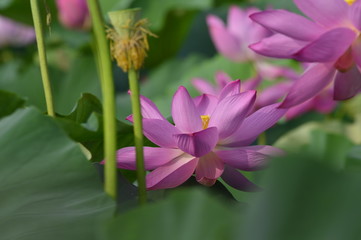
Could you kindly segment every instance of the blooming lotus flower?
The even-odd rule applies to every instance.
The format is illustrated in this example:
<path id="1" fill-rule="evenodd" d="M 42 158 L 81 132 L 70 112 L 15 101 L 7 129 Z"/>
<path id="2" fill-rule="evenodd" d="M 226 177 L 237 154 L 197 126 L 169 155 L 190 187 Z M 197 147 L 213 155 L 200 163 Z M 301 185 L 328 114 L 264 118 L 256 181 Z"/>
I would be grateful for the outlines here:
<path id="1" fill-rule="evenodd" d="M 192 99 L 186 88 L 180 86 L 173 98 L 172 107 L 172 115 L 175 125 L 169 123 L 159 111 L 153 102 L 142 96 L 141 101 L 144 135 L 151 141 L 161 147 L 144 147 L 145 168 L 152 171 L 146 177 L 147 189 L 151 190 L 176 187 L 184 182 L 194 174 L 198 182 L 209 187 L 220 177 L 231 186 L 237 189 L 248 191 L 255 190 L 256 186 L 248 180 L 237 169 L 248 171 L 253 171 L 264 167 L 266 160 L 269 156 L 280 154 L 280 150 L 270 146 L 249 146 L 257 137 L 261 133 L 273 125 L 287 111 L 283 109 L 278 109 L 276 104 L 261 109 L 251 115 L 247 116 L 254 103 L 256 95 L 255 91 L 240 92 L 240 81 L 235 81 L 226 85 L 221 92 L 219 98 L 206 94 Z M 132 170 L 136 168 L 134 147 L 126 147 L 117 151 L 117 157 L 118 167 Z M 128 116 L 128 120 L 132 121 L 132 116 Z"/>
<path id="2" fill-rule="evenodd" d="M 58 0 L 56 1 L 59 12 L 59 21 L 66 27 L 70 29 L 82 30 L 87 29 L 90 27 L 90 20 L 89 13 L 86 0 Z"/>
<path id="3" fill-rule="evenodd" d="M 289 77 L 291 78 L 295 76 L 294 72 L 287 68 L 270 64 L 265 61 L 265 58 L 257 54 L 247 47 L 252 43 L 257 42 L 266 37 L 270 36 L 272 33 L 260 25 L 252 21 L 249 17 L 251 14 L 261 11 L 256 8 L 249 8 L 245 10 L 235 6 L 229 8 L 228 19 L 228 23 L 226 27 L 223 22 L 219 17 L 212 15 L 207 16 L 207 22 L 212 40 L 218 52 L 233 61 L 240 62 L 250 61 L 253 62 L 259 74 L 266 78 L 275 78 L 283 76 Z"/>
<path id="4" fill-rule="evenodd" d="M 328 88 L 325 88 L 318 94 L 307 101 L 296 106 L 289 108 L 285 116 L 288 121 L 303 114 L 310 111 L 316 111 L 325 114 L 329 113 L 335 108 L 337 103 L 333 99 L 332 89 Z M 260 90 L 253 109 L 256 110 L 278 102 L 286 96 L 293 84 L 293 80 L 287 79 L 286 80 L 275 84 L 264 89 Z M 230 76 L 223 72 L 217 72 L 215 77 L 216 81 L 216 86 L 214 86 L 206 80 L 199 78 L 192 79 L 192 84 L 200 93 L 218 96 L 223 88 L 232 81 Z M 246 81 L 242 84 L 241 91 L 256 90 L 260 85 L 262 79 L 258 75 L 258 77 Z"/>
<path id="5" fill-rule="evenodd" d="M 271 30 L 278 33 L 250 46 L 255 51 L 266 56 L 280 58 L 292 58 L 300 61 L 313 63 L 295 83 L 280 107 L 288 108 L 301 103 L 311 98 L 317 94 L 334 80 L 333 96 L 335 100 L 343 100 L 351 98 L 361 90 L 361 75 L 359 69 L 361 65 L 361 40 L 360 36 L 361 24 L 361 1 L 347 3 L 341 0 L 293 0 L 297 6 L 309 19 L 299 15 L 283 10 L 269 10 L 258 13 L 252 14 L 251 17 L 254 21 Z"/>
<path id="6" fill-rule="evenodd" d="M 17 47 L 26 45 L 31 43 L 35 41 L 35 33 L 33 28 L 14 21 L 8 18 L 1 16 L 0 17 L 0 47 L 10 46 L 14 46 Z"/>

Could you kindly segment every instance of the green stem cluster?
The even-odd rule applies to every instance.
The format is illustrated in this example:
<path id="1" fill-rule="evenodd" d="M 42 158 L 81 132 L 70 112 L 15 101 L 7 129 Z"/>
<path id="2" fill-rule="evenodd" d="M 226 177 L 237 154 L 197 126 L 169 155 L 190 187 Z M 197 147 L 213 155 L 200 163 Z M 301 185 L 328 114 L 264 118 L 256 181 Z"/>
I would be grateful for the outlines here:
<path id="1" fill-rule="evenodd" d="M 115 106 L 114 88 L 112 68 L 111 58 L 109 50 L 108 42 L 105 35 L 104 28 L 104 24 L 98 0 L 87 0 L 93 26 L 97 49 L 97 63 L 99 64 L 101 84 L 103 99 L 104 123 L 104 136 L 105 160 L 105 192 L 115 199 L 117 195 L 117 180 L 116 157 L 116 129 Z"/>
<path id="2" fill-rule="evenodd" d="M 54 117 L 55 115 L 53 104 L 53 102 L 51 86 L 49 78 L 49 74 L 47 64 L 47 58 L 46 54 L 44 37 L 43 30 L 43 25 L 40 16 L 40 12 L 39 7 L 38 0 L 30 0 L 33 19 L 36 36 L 38 50 L 40 67 L 41 71 L 42 78 L 44 91 L 45 95 L 47 109 L 48 115 Z"/>

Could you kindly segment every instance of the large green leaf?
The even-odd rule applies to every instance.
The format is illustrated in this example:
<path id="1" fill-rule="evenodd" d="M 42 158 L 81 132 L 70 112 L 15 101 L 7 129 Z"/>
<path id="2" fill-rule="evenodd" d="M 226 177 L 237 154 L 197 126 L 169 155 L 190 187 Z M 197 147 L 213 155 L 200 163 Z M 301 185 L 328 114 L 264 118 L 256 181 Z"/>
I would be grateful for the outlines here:
<path id="1" fill-rule="evenodd" d="M 94 168 L 86 159 L 80 150 L 79 145 L 70 140 L 60 128 L 49 117 L 45 116 L 32 107 L 18 111 L 0 121 L 1 139 L 0 162 L 1 166 L 0 173 L 0 206 L 0 219 L 1 239 L 7 240 L 22 239 L 30 240 L 49 239 L 94 239 L 97 226 L 114 213 L 114 202 L 103 192 L 101 184 Z"/>
<path id="2" fill-rule="evenodd" d="M 264 180 L 264 188 L 267 189 L 250 204 L 251 208 L 242 228 L 245 232 L 244 236 L 237 239 L 244 239 L 261 240 L 265 239 L 272 240 L 329 240 L 333 239 L 354 240 L 360 239 L 361 235 L 361 209 L 359 206 L 361 199 L 361 192 L 360 190 L 361 178 L 360 172 L 335 170 L 324 164 L 327 159 L 316 158 L 311 155 L 302 154 L 290 156 L 281 160 L 275 161 Z"/>
<path id="3" fill-rule="evenodd" d="M 0 89 L 0 118 L 9 115 L 15 111 L 15 110 L 24 105 L 25 101 L 14 94 L 9 92 L 4 91 Z"/>
<path id="4" fill-rule="evenodd" d="M 229 203 L 226 205 L 216 197 L 198 189 L 180 190 L 171 194 L 167 199 L 138 208 L 121 215 L 111 222 L 102 239 L 117 239 L 117 237 L 126 240 L 132 240 L 141 239 L 148 240 L 152 239 L 163 240 L 167 240 L 171 239 L 178 240 L 197 240 L 201 239 L 214 240 L 222 239 L 223 240 L 232 239 L 233 230 L 240 226 L 240 211 Z"/>

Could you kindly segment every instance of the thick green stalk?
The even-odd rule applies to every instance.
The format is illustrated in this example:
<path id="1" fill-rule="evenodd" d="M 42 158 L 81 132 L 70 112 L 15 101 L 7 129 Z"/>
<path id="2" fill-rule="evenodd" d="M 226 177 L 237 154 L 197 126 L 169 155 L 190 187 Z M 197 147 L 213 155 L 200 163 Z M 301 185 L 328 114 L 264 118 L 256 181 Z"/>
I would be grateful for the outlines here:
<path id="1" fill-rule="evenodd" d="M 104 122 L 104 136 L 105 162 L 105 192 L 115 199 L 117 195 L 117 180 L 116 157 L 116 129 L 115 106 L 114 88 L 112 68 L 111 58 L 110 56 L 108 42 L 105 35 L 103 19 L 102 17 L 98 0 L 87 0 L 88 5 L 91 17 L 96 41 L 98 56 L 98 62 L 100 69 L 100 76 L 103 100 Z"/>
<path id="2" fill-rule="evenodd" d="M 128 73 L 130 89 L 131 91 L 131 96 L 133 117 L 134 133 L 136 152 L 137 179 L 138 180 L 139 204 L 145 204 L 147 200 L 146 186 L 145 173 L 144 161 L 143 146 L 143 140 L 142 119 L 140 101 L 139 87 L 138 80 L 138 74 L 134 69 L 130 69 Z"/>
<path id="3" fill-rule="evenodd" d="M 40 18 L 40 14 L 38 0 L 30 0 L 33 19 L 36 36 L 38 49 L 40 67 L 41 71 L 43 85 L 45 96 L 48 115 L 55 117 L 52 95 L 51 86 L 49 78 L 49 74 L 47 64 L 47 60 L 45 46 L 43 30 L 43 26 Z"/>

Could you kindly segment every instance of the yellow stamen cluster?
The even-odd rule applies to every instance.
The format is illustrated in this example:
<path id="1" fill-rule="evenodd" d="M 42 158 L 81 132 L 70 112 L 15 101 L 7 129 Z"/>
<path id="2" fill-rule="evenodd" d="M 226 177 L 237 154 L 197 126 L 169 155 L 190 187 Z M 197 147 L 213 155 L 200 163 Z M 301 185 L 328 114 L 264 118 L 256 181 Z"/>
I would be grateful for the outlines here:
<path id="1" fill-rule="evenodd" d="M 345 0 L 346 3 L 350 5 L 351 5 L 357 0 Z"/>
<path id="2" fill-rule="evenodd" d="M 148 39 L 148 35 L 155 37 L 157 37 L 147 29 L 148 25 L 147 19 L 142 19 L 135 22 L 129 19 L 122 24 L 115 25 L 115 29 L 111 28 L 107 28 L 107 36 L 111 41 L 110 45 L 112 57 L 116 59 L 118 65 L 125 72 L 132 68 L 136 70 L 140 69 L 142 66 L 145 58 L 149 49 Z"/>
<path id="3" fill-rule="evenodd" d="M 201 115 L 202 123 L 203 130 L 204 129 L 206 129 L 207 128 L 209 123 L 210 117 L 209 115 Z"/>

